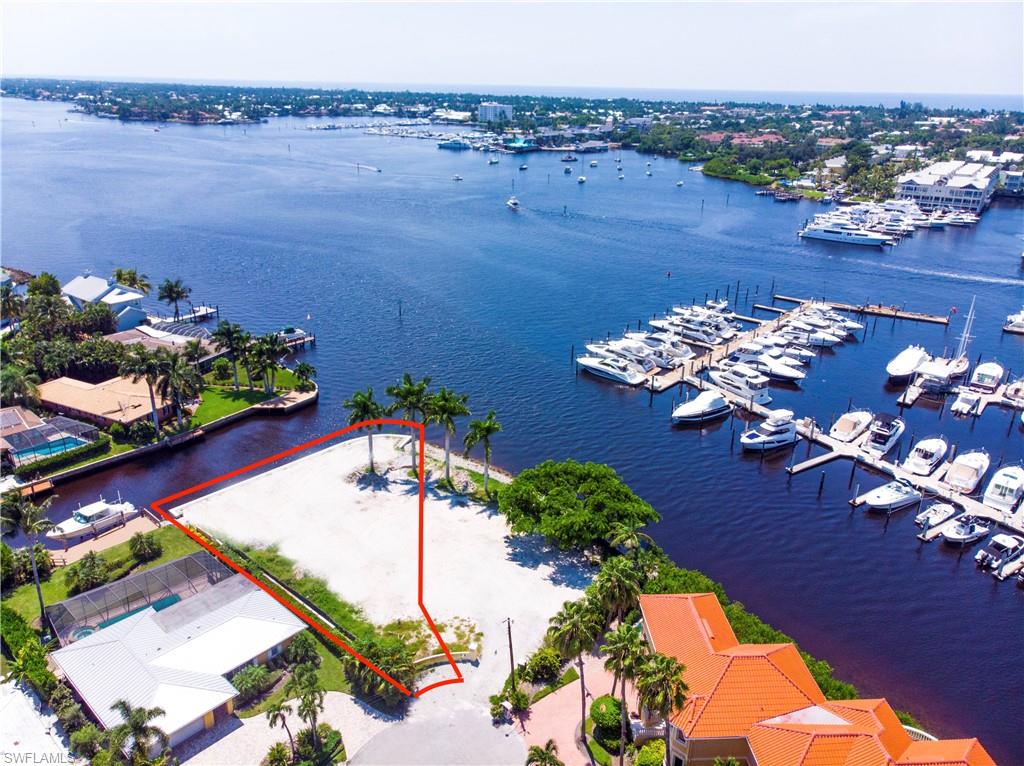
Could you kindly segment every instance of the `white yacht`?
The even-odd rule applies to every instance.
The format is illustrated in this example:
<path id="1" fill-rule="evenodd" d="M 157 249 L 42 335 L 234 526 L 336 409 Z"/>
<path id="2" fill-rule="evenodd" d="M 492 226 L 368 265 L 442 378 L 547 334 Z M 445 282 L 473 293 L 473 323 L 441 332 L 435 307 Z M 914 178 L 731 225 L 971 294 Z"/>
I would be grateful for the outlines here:
<path id="1" fill-rule="evenodd" d="M 733 411 L 733 406 L 719 391 L 702 391 L 693 399 L 678 405 L 672 412 L 671 417 L 672 423 L 702 423 L 726 416 Z"/>
<path id="2" fill-rule="evenodd" d="M 674 332 L 683 337 L 710 345 L 722 344 L 722 340 L 713 329 L 681 318 L 660 320 L 652 320 L 650 323 L 652 327 Z"/>
<path id="3" fill-rule="evenodd" d="M 891 237 L 884 235 L 858 228 L 856 226 L 822 221 L 815 221 L 806 225 L 798 234 L 801 238 L 815 239 L 859 245 L 879 247 L 892 244 Z"/>
<path id="4" fill-rule="evenodd" d="M 582 184 L 586 183 L 587 179 L 586 176 L 581 175 L 577 178 L 577 182 L 578 184 Z"/>
<path id="5" fill-rule="evenodd" d="M 1004 371 L 1003 367 L 995 362 L 985 362 L 977 366 L 970 380 L 970 387 L 977 390 L 988 393 L 994 392 L 1002 382 Z"/>
<path id="6" fill-rule="evenodd" d="M 956 399 L 950 408 L 950 412 L 955 415 L 964 416 L 978 415 L 981 402 L 981 395 L 961 386 Z"/>
<path id="7" fill-rule="evenodd" d="M 518 211 L 520 207 L 520 203 L 516 196 L 512 195 L 507 201 L 506 204 L 508 208 L 514 211 Z"/>
<path id="8" fill-rule="evenodd" d="M 816 302 L 808 305 L 806 309 L 806 313 L 815 314 L 834 323 L 843 327 L 847 330 L 852 332 L 856 332 L 864 329 L 864 324 L 855 321 L 838 312 L 829 304 Z"/>
<path id="9" fill-rule="evenodd" d="M 645 357 L 651 360 L 659 367 L 665 369 L 674 369 L 682 365 L 683 360 L 661 348 L 655 348 L 643 342 L 626 338 L 611 341 L 608 345 L 613 351 L 635 361 Z"/>
<path id="10" fill-rule="evenodd" d="M 968 495 L 974 492 L 990 465 L 990 458 L 985 450 L 981 449 L 963 453 L 955 458 L 941 481 L 953 491 Z"/>
<path id="11" fill-rule="evenodd" d="M 462 176 L 461 175 L 455 174 L 452 178 L 453 181 L 460 181 L 464 180 Z"/>
<path id="12" fill-rule="evenodd" d="M 495 158 L 489 158 L 488 161 L 488 165 L 495 165 L 499 163 L 499 159 Z"/>
<path id="13" fill-rule="evenodd" d="M 739 363 L 745 364 L 772 379 L 790 382 L 797 382 L 805 378 L 805 373 L 765 353 L 764 348 L 757 343 L 747 342 L 739 345 L 724 362 L 730 362 L 729 366 Z"/>
<path id="14" fill-rule="evenodd" d="M 576 360 L 578 364 L 588 372 L 603 378 L 633 386 L 640 385 L 646 381 L 646 376 L 639 368 L 623 359 L 612 357 L 579 356 Z"/>
<path id="15" fill-rule="evenodd" d="M 816 351 L 811 348 L 799 344 L 778 334 L 771 334 L 758 337 L 758 342 L 765 346 L 777 349 L 787 356 L 796 360 L 805 365 L 818 356 Z"/>
<path id="16" fill-rule="evenodd" d="M 1024 334 L 1024 307 L 1022 307 L 1021 311 L 1017 313 L 1008 315 L 1006 318 L 1006 322 L 1003 327 L 1003 331 L 1012 334 Z"/>
<path id="17" fill-rule="evenodd" d="M 782 327 L 778 334 L 787 339 L 802 345 L 813 347 L 832 347 L 842 340 L 831 333 L 825 332 L 809 326 L 791 323 Z"/>
<path id="18" fill-rule="evenodd" d="M 923 476 L 930 475 L 938 466 L 947 453 L 948 445 L 945 439 L 940 436 L 924 438 L 914 446 L 903 461 L 902 467 L 913 474 Z"/>
<path id="19" fill-rule="evenodd" d="M 934 503 L 915 517 L 915 522 L 918 526 L 931 528 L 947 521 L 952 518 L 957 514 L 958 510 L 953 504 L 949 503 L 940 502 Z"/>
<path id="20" fill-rule="evenodd" d="M 595 168 L 598 166 L 598 162 L 595 160 L 591 160 L 593 161 L 590 161 L 589 165 L 591 168 Z"/>
<path id="21" fill-rule="evenodd" d="M 868 510 L 890 513 L 899 509 L 918 502 L 922 499 L 922 494 L 905 480 L 895 480 L 879 487 L 864 495 L 863 501 Z"/>
<path id="22" fill-rule="evenodd" d="M 950 528 L 943 531 L 942 535 L 943 539 L 947 544 L 960 547 L 971 544 L 987 536 L 990 530 L 990 525 L 970 516 L 964 516 Z"/>
<path id="23" fill-rule="evenodd" d="M 1016 558 L 1024 551 L 1024 538 L 1018 535 L 996 534 L 985 548 L 977 552 L 975 559 L 976 563 L 981 567 L 993 570 L 997 570 L 1006 563 Z"/>
<path id="24" fill-rule="evenodd" d="M 689 347 L 679 341 L 675 341 L 666 333 L 658 333 L 652 334 L 641 332 L 626 332 L 624 338 L 632 342 L 643 344 L 653 351 L 670 359 L 675 367 L 679 366 L 684 362 L 696 356 Z"/>
<path id="25" fill-rule="evenodd" d="M 876 416 L 870 427 L 869 437 L 863 448 L 868 453 L 880 458 L 885 456 L 893 447 L 902 435 L 905 429 L 905 423 L 901 418 L 888 414 L 883 413 Z"/>
<path id="26" fill-rule="evenodd" d="M 741 434 L 740 441 L 742 448 L 749 451 L 765 451 L 794 444 L 800 439 L 792 411 L 781 409 L 771 411 L 766 420 Z"/>
<path id="27" fill-rule="evenodd" d="M 865 432 L 872 422 L 873 416 L 869 410 L 855 410 L 843 414 L 832 427 L 829 432 L 830 437 L 844 443 L 852 442 Z"/>
<path id="28" fill-rule="evenodd" d="M 899 384 L 907 382 L 925 362 L 931 361 L 931 357 L 923 347 L 915 345 L 911 345 L 902 351 L 887 364 L 886 369 L 890 382 Z"/>
<path id="29" fill-rule="evenodd" d="M 745 365 L 738 364 L 726 369 L 713 369 L 709 371 L 709 375 L 718 386 L 752 403 L 766 405 L 772 401 L 768 388 L 768 378 Z"/>
<path id="30" fill-rule="evenodd" d="M 98 501 L 77 509 L 68 520 L 62 522 L 46 533 L 47 538 L 57 540 L 67 540 L 89 534 L 96 534 L 119 525 L 136 516 L 139 512 L 133 504 L 122 500 L 119 494 L 116 502 L 108 502 L 101 497 Z"/>
<path id="31" fill-rule="evenodd" d="M 1007 513 L 1012 512 L 1024 493 L 1024 468 L 1019 465 L 1009 465 L 998 470 L 990 481 L 983 496 L 982 504 Z"/>
<path id="32" fill-rule="evenodd" d="M 600 358 L 612 358 L 624 360 L 646 373 L 654 372 L 659 366 L 653 358 L 644 353 L 637 353 L 620 347 L 616 347 L 609 343 L 592 343 L 585 345 L 585 349 L 591 354 Z"/>

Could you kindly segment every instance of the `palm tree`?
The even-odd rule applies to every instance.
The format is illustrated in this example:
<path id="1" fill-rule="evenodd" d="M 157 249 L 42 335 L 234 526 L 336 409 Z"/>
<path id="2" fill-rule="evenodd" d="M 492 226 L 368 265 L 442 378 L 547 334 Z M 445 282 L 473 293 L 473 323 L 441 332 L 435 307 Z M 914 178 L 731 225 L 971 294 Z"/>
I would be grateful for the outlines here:
<path id="1" fill-rule="evenodd" d="M 47 518 L 46 514 L 56 496 L 51 496 L 38 505 L 20 494 L 16 496 L 12 495 L 6 504 L 10 515 L 4 519 L 5 526 L 13 526 L 20 530 L 26 539 L 40 611 L 40 625 L 46 627 L 44 605 L 37 565 L 36 548 L 39 536 L 54 528 L 55 524 Z"/>
<path id="2" fill-rule="evenodd" d="M 470 421 L 469 429 L 464 439 L 464 454 L 468 454 L 477 444 L 482 444 L 484 452 L 484 494 L 489 496 L 489 468 L 491 457 L 491 450 L 490 437 L 501 431 L 502 426 L 496 419 L 496 414 L 494 410 L 490 410 L 485 419 Z"/>
<path id="3" fill-rule="evenodd" d="M 268 722 L 271 729 L 279 725 L 283 727 L 288 737 L 292 758 L 295 756 L 295 749 L 294 740 L 287 723 L 287 717 L 293 712 L 292 708 L 287 702 L 282 700 L 269 703 L 265 713 Z"/>
<path id="4" fill-rule="evenodd" d="M 384 407 L 374 399 L 373 388 L 369 386 L 365 392 L 357 391 L 342 404 L 350 412 L 347 424 L 351 426 L 357 423 L 380 419 L 384 413 Z M 373 426 L 365 426 L 368 434 L 369 462 L 370 473 L 375 473 L 372 434 Z M 377 430 L 381 429 L 381 424 L 377 424 Z"/>
<path id="5" fill-rule="evenodd" d="M 614 697 L 616 686 L 621 679 L 621 704 L 622 714 L 620 730 L 620 740 L 625 745 L 627 716 L 626 691 L 626 682 L 635 680 L 637 671 L 649 657 L 649 649 L 638 626 L 619 624 L 615 629 L 605 634 L 605 643 L 602 648 L 606 657 L 604 667 L 614 675 L 611 693 Z M 620 748 L 620 766 L 623 764 L 625 748 Z"/>
<path id="6" fill-rule="evenodd" d="M 5 364 L 0 372 L 0 398 L 4 405 L 23 404 L 34 405 L 39 403 L 39 394 L 38 387 L 40 380 L 38 376 L 21 366 L 12 364 Z"/>
<path id="7" fill-rule="evenodd" d="M 24 299 L 14 291 L 9 281 L 0 286 L 0 317 L 8 319 L 13 319 L 19 317 L 24 309 Z"/>
<path id="8" fill-rule="evenodd" d="M 183 415 L 184 403 L 199 396 L 202 388 L 202 379 L 194 367 L 180 354 L 172 352 L 167 352 L 163 355 L 163 366 L 157 382 L 157 390 L 161 397 L 174 403 L 179 431 L 184 428 Z"/>
<path id="9" fill-rule="evenodd" d="M 429 421 L 440 425 L 444 429 L 445 473 L 446 482 L 451 486 L 450 467 L 450 438 L 456 431 L 455 417 L 470 415 L 470 411 L 466 404 L 468 400 L 468 395 L 456 393 L 446 388 L 442 387 L 439 391 L 428 399 L 427 412 Z"/>
<path id="10" fill-rule="evenodd" d="M 686 703 L 688 687 L 683 680 L 684 665 L 674 658 L 659 653 L 655 653 L 638 669 L 636 683 L 640 704 L 661 717 L 664 722 L 664 731 L 666 755 L 666 763 L 670 763 L 671 741 L 670 733 L 672 712 L 683 707 Z"/>
<path id="11" fill-rule="evenodd" d="M 150 293 L 151 285 L 146 274 L 139 274 L 136 269 L 115 268 L 113 275 L 114 280 L 119 284 L 129 288 L 135 289 L 145 294 Z"/>
<path id="12" fill-rule="evenodd" d="M 45 654 L 42 647 L 38 642 L 32 641 L 21 646 L 14 657 L 6 662 L 7 673 L 4 677 L 4 681 L 13 681 L 18 685 L 26 686 L 30 684 L 34 669 L 45 663 Z"/>
<path id="13" fill-rule="evenodd" d="M 144 378 L 148 387 L 151 404 L 151 414 L 155 429 L 156 439 L 160 439 L 160 427 L 159 412 L 156 399 L 155 389 L 164 372 L 166 362 L 164 357 L 155 351 L 151 351 L 141 344 L 133 344 L 128 350 L 119 366 L 119 375 L 126 377 L 131 377 L 133 384 Z"/>
<path id="14" fill-rule="evenodd" d="M 191 293 L 191 289 L 184 285 L 181 279 L 165 279 L 159 288 L 158 297 L 160 301 L 174 306 L 174 316 L 176 321 L 180 319 L 179 302 L 188 299 Z"/>
<path id="15" fill-rule="evenodd" d="M 266 365 L 264 369 L 270 373 L 269 386 L 266 393 L 273 393 L 276 387 L 276 375 L 279 368 L 279 360 L 288 353 L 289 349 L 282 337 L 276 333 L 269 333 L 259 338 Z M 266 388 L 267 382 L 265 377 L 264 382 Z"/>
<path id="16" fill-rule="evenodd" d="M 110 708 L 120 714 L 122 722 L 110 730 L 111 740 L 123 746 L 130 743 L 129 757 L 133 763 L 149 764 L 149 753 L 157 743 L 162 752 L 169 747 L 169 737 L 163 730 L 151 723 L 156 718 L 165 715 L 165 711 L 158 707 L 149 708 L 141 707 L 136 708 L 124 699 L 116 701 Z"/>
<path id="17" fill-rule="evenodd" d="M 317 371 L 314 366 L 306 362 L 300 362 L 295 367 L 293 371 L 299 382 L 298 390 L 305 391 L 311 390 L 312 379 L 317 376 Z"/>
<path id="18" fill-rule="evenodd" d="M 221 320 L 212 334 L 217 350 L 226 350 L 232 362 L 234 375 L 234 387 L 237 392 L 239 388 L 238 365 L 239 358 L 248 344 L 247 334 L 243 331 L 240 325 Z"/>
<path id="19" fill-rule="evenodd" d="M 287 766 L 292 763 L 294 756 L 294 748 L 290 754 L 289 748 L 282 743 L 278 742 L 270 747 L 262 762 L 266 766 Z"/>
<path id="20" fill-rule="evenodd" d="M 614 522 L 611 527 L 608 542 L 612 547 L 622 547 L 636 556 L 639 550 L 645 545 L 651 545 L 655 542 L 650 536 L 640 531 L 644 525 L 637 522 Z"/>
<path id="21" fill-rule="evenodd" d="M 428 404 L 428 387 L 432 378 L 426 377 L 415 383 L 407 371 L 399 383 L 386 388 L 386 394 L 394 399 L 393 403 L 386 408 L 387 415 L 400 412 L 405 420 L 417 422 L 420 417 L 425 417 Z M 413 428 L 411 442 L 412 470 L 416 472 L 418 466 L 416 457 L 417 429 Z"/>
<path id="22" fill-rule="evenodd" d="M 190 339 L 185 345 L 182 354 L 188 362 L 194 366 L 198 367 L 200 360 L 207 354 L 200 340 L 196 339 Z"/>
<path id="23" fill-rule="evenodd" d="M 550 619 L 548 634 L 552 644 L 563 657 L 570 658 L 575 656 L 580 677 L 581 711 L 581 737 L 586 745 L 586 721 L 587 717 L 583 654 L 592 648 L 603 627 L 599 610 L 585 597 L 575 601 L 565 603 L 560 611 Z"/>
<path id="24" fill-rule="evenodd" d="M 638 600 L 641 589 L 640 578 L 632 561 L 618 555 L 605 562 L 595 580 L 596 591 L 601 603 L 613 621 L 622 619 L 628 610 L 634 607 Z"/>
<path id="25" fill-rule="evenodd" d="M 542 748 L 540 745 L 534 745 L 529 748 L 527 758 L 525 762 L 525 766 L 564 766 L 564 764 L 558 757 L 558 749 L 557 745 L 553 739 L 549 739 Z"/>

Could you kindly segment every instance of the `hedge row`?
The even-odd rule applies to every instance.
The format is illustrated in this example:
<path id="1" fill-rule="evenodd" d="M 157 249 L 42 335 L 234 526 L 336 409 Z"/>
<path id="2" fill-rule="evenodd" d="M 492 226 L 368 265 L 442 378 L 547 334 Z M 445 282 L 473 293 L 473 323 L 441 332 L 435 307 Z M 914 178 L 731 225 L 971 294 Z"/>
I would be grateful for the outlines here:
<path id="1" fill-rule="evenodd" d="M 19 478 L 24 478 L 32 476 L 51 473 L 62 467 L 79 461 L 86 458 L 104 454 L 110 450 L 111 442 L 110 437 L 105 434 L 101 434 L 96 441 L 34 462 L 16 467 L 13 473 Z"/>
<path id="2" fill-rule="evenodd" d="M 0 637 L 4 648 L 11 659 L 16 658 L 23 649 L 33 652 L 33 646 L 38 650 L 33 653 L 31 666 L 28 675 L 28 680 L 42 699 L 47 699 L 57 683 L 57 678 L 47 669 L 45 652 L 40 644 L 37 634 L 19 614 L 4 603 L 0 608 Z"/>

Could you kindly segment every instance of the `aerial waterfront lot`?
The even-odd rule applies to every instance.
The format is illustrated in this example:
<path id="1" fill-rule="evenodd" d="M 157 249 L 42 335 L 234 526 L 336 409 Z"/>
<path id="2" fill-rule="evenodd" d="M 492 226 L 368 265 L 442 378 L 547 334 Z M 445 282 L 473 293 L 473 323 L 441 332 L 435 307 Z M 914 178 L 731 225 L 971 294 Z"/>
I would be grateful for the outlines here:
<path id="1" fill-rule="evenodd" d="M 373 441 L 380 479 L 357 479 L 367 460 L 366 438 L 353 438 L 175 508 L 182 520 L 237 543 L 262 547 L 274 545 L 306 572 L 323 578 L 340 597 L 361 607 L 365 616 L 380 626 L 399 619 L 422 619 L 417 603 L 418 482 L 408 475 L 409 455 L 399 447 L 408 437 L 377 435 Z M 484 634 L 480 665 L 461 665 L 467 683 L 430 692 L 427 697 L 441 694 L 460 703 L 486 705 L 487 697 L 499 689 L 509 670 L 504 619 L 512 617 L 517 656 L 523 658 L 539 646 L 549 618 L 564 602 L 578 597 L 591 578 L 587 566 L 553 551 L 538 538 L 510 537 L 504 519 L 491 508 L 433 492 L 428 484 L 424 521 L 424 601 L 434 621 L 443 623 L 459 617 L 472 621 Z M 451 674 L 444 666 L 424 679 L 423 686 Z"/>

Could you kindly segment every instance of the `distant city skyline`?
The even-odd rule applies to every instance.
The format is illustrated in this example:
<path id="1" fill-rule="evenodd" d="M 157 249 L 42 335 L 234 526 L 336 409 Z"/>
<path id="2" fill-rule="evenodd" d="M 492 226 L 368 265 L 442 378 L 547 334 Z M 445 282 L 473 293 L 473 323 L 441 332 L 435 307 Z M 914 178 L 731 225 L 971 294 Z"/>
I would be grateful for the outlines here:
<path id="1" fill-rule="evenodd" d="M 1024 5 L 1016 2 L 816 3 L 507 3 L 248 4 L 244 3 L 67 4 L 14 2 L 3 6 L 4 75 L 201 83 L 326 85 L 335 86 L 357 83 L 368 88 L 411 87 L 430 82 L 436 88 L 464 87 L 497 93 L 583 89 L 607 91 L 758 92 L 919 95 L 934 94 L 1020 95 L 1024 89 Z"/>

